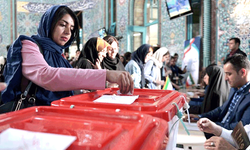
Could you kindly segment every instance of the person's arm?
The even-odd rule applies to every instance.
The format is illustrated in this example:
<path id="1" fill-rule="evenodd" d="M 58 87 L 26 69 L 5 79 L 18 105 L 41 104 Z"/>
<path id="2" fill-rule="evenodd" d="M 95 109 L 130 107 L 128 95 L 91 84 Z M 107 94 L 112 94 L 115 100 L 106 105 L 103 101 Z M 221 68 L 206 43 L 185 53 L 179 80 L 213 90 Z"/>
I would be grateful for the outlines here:
<path id="1" fill-rule="evenodd" d="M 146 64 L 144 68 L 144 72 L 145 78 L 146 79 L 151 83 L 155 80 L 154 79 L 151 75 L 152 69 L 154 62 L 151 60 L 149 60 Z"/>
<path id="2" fill-rule="evenodd" d="M 125 68 L 127 72 L 128 71 L 129 72 L 133 80 L 134 84 L 134 88 L 142 88 L 140 87 L 141 85 L 140 86 L 141 78 L 141 71 L 139 67 L 136 63 L 131 60 L 133 62 L 129 62 L 126 66 Z"/>
<path id="3" fill-rule="evenodd" d="M 176 90 L 179 90 L 180 88 L 178 85 L 171 81 L 171 82 L 173 86 Z"/>
<path id="4" fill-rule="evenodd" d="M 178 69 L 178 73 L 181 74 L 185 74 L 186 73 L 186 69 L 185 67 L 183 71 L 180 67 L 176 66 Z"/>
<path id="5" fill-rule="evenodd" d="M 225 106 L 223 106 L 227 104 L 224 103 L 221 107 L 217 107 L 217 108 L 206 113 L 200 114 L 200 118 L 208 118 L 213 121 L 217 121 L 218 118 L 221 117 L 220 114 L 222 110 L 223 110 Z"/>
<path id="6" fill-rule="evenodd" d="M 225 140 L 229 142 L 229 143 L 235 147 L 236 146 L 231 135 L 232 131 L 233 130 L 228 130 L 224 128 L 222 128 L 222 131 L 220 137 L 224 138 Z"/>
<path id="7" fill-rule="evenodd" d="M 243 126 L 249 124 L 250 120 L 249 113 L 250 115 L 250 108 L 249 103 L 246 103 L 242 105 L 244 105 L 249 106 L 242 111 L 245 111 L 241 114 L 243 115 L 235 114 L 234 113 L 235 117 L 240 117 L 239 120 L 239 121 L 235 121 L 230 123 L 227 123 L 223 124 L 223 127 L 227 129 L 231 129 L 230 130 L 234 129 L 234 127 L 239 123 L 237 122 L 242 121 Z M 219 122 L 217 123 L 216 121 L 217 124 L 222 126 L 221 122 Z M 242 110 L 243 109 L 242 107 L 244 106 L 241 106 Z M 240 109 L 239 107 L 238 109 Z"/>
<path id="8" fill-rule="evenodd" d="M 56 68 L 50 67 L 44 59 L 42 54 L 41 54 L 38 45 L 28 40 L 24 40 L 23 42 L 22 52 L 21 50 L 23 60 L 22 65 L 22 72 L 25 77 L 33 82 L 38 85 L 48 90 L 53 91 L 66 91 L 82 89 L 105 89 L 106 74 L 106 70 L 79 69 L 69 68 Z"/>
<path id="9" fill-rule="evenodd" d="M 201 118 L 198 122 L 197 120 L 197 125 L 199 129 L 203 132 L 214 134 L 215 136 L 219 136 L 226 140 L 227 141 L 232 145 L 235 146 L 235 144 L 231 136 L 232 130 L 228 130 L 216 124 L 210 120 L 206 118 Z M 210 140 L 207 140 L 204 145 L 206 146 L 204 147 L 209 146 L 211 146 L 211 144 L 209 143 L 213 142 L 216 146 L 216 141 L 213 141 L 211 137 Z M 217 145 L 218 147 L 218 142 Z M 229 144 L 228 146 L 230 147 Z"/>
<path id="10" fill-rule="evenodd" d="M 211 139 L 206 140 L 204 144 L 204 148 L 208 150 L 238 150 L 233 146 L 225 139 L 221 137 L 214 136 L 210 138 Z"/>

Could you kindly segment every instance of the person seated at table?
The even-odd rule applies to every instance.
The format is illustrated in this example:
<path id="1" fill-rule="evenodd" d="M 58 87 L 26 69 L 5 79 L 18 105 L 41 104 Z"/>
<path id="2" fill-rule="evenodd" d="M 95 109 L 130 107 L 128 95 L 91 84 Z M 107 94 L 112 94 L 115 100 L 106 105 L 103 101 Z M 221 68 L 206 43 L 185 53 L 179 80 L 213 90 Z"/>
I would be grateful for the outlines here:
<path id="1" fill-rule="evenodd" d="M 172 82 L 173 83 L 179 86 L 182 85 L 181 80 L 183 77 L 180 76 L 180 74 L 185 74 L 186 72 L 186 68 L 185 66 L 184 70 L 181 70 L 176 64 L 176 60 L 175 60 L 176 58 L 172 56 L 171 55 L 170 64 L 170 69 L 171 67 L 172 74 L 169 75 Z"/>
<path id="2" fill-rule="evenodd" d="M 225 75 L 223 70 L 224 69 L 214 64 L 210 64 L 206 69 L 206 73 L 203 79 L 207 86 L 205 93 L 204 99 L 201 104 L 202 105 L 192 105 L 192 97 L 191 100 L 189 103 L 190 105 L 189 112 L 195 114 L 205 113 L 210 111 L 220 106 L 227 100 L 230 89 L 230 87 L 228 83 L 225 79 Z"/>
<path id="3" fill-rule="evenodd" d="M 200 118 L 207 118 L 213 121 L 218 125 L 227 129 L 231 130 L 236 126 L 239 121 L 242 121 L 243 125 L 249 124 L 250 122 L 250 116 L 249 118 L 250 110 L 250 100 L 249 102 L 250 96 L 249 90 L 250 88 L 250 63 L 247 57 L 244 56 L 240 54 L 235 54 L 227 59 L 224 63 L 225 80 L 227 80 L 231 87 L 230 93 L 229 94 L 228 99 L 222 106 L 218 107 L 213 110 L 206 113 L 203 113 L 199 115 L 190 114 L 190 121 L 195 121 Z M 187 121 L 188 117 L 187 115 L 183 120 Z M 211 137 L 213 135 L 207 135 L 205 134 L 207 138 Z"/>
<path id="4" fill-rule="evenodd" d="M 203 132 L 209 133 L 214 135 L 216 135 L 212 137 L 205 141 L 204 146 L 205 149 L 218 150 L 237 150 L 236 147 L 235 143 L 231 135 L 232 131 L 233 130 L 228 130 L 218 125 L 207 118 L 201 118 L 197 123 L 198 128 Z M 246 125 L 245 124 L 244 128 L 246 132 L 249 139 L 250 139 L 250 124 Z"/>

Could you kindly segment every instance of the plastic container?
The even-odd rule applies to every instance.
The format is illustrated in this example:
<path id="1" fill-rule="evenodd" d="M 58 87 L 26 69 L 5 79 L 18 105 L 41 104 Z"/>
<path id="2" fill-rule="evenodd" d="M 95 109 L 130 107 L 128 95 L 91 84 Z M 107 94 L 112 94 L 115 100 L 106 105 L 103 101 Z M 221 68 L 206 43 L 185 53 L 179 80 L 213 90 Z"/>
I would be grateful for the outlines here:
<path id="1" fill-rule="evenodd" d="M 186 95 L 172 90 L 162 90 L 140 89 L 135 89 L 133 95 L 139 95 L 139 98 L 129 105 L 125 104 L 120 104 L 104 103 L 92 102 L 103 95 L 110 95 L 117 94 L 118 88 L 108 88 L 104 90 L 99 90 L 95 92 L 87 93 L 64 98 L 52 102 L 51 105 L 57 107 L 61 107 L 70 108 L 73 104 L 74 109 L 78 109 L 83 110 L 89 108 L 95 110 L 103 110 L 109 112 L 133 112 L 147 114 L 166 120 L 168 122 L 169 130 L 168 129 L 169 138 L 166 150 L 170 150 L 175 149 L 176 145 L 178 131 L 179 125 L 179 118 L 176 116 L 177 112 L 177 107 L 172 103 L 176 103 L 180 110 L 182 109 L 185 102 Z"/>
<path id="2" fill-rule="evenodd" d="M 116 111 L 124 112 L 125 111 L 135 112 L 139 112 L 152 115 L 152 116 L 161 118 L 169 122 L 176 114 L 177 110 L 176 106 L 171 103 L 175 102 L 179 108 L 182 108 L 185 102 L 185 95 L 176 91 L 168 90 L 162 90 L 140 89 L 135 89 L 133 95 L 139 95 L 139 98 L 133 103 L 131 105 L 123 104 L 101 103 L 96 102 L 92 102 L 103 95 L 110 95 L 117 94 L 118 88 L 107 88 L 107 89 L 94 92 L 77 95 L 60 99 L 51 103 L 51 106 L 56 106 L 69 108 L 73 104 L 75 109 L 80 109 L 91 108 L 96 110 L 103 109 L 108 109 L 113 112 Z"/>
<path id="3" fill-rule="evenodd" d="M 120 112 L 119 113 L 110 111 L 86 109 L 83 110 L 54 107 L 31 107 L 15 112 L 8 113 L 0 115 L 0 132 L 8 128 L 13 128 L 39 132 L 59 134 L 75 136 L 78 138 L 73 142 L 68 149 L 86 149 L 90 150 L 94 149 L 123 150 L 128 150 L 148 149 L 152 150 L 165 149 L 166 145 L 164 142 L 166 139 L 168 131 L 168 123 L 162 119 L 138 113 Z"/>

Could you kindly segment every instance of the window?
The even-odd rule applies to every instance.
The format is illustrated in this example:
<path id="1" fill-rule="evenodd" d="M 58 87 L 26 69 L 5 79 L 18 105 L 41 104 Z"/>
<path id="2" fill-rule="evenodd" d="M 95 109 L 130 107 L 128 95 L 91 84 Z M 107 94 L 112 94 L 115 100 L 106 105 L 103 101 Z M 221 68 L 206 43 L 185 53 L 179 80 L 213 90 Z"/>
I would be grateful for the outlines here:
<path id="1" fill-rule="evenodd" d="M 130 24 L 128 28 L 128 51 L 132 52 L 137 49 L 141 45 L 146 43 L 152 45 L 157 45 L 158 43 L 158 11 L 159 3 L 158 5 L 158 0 L 145 0 L 145 2 L 144 2 L 140 0 L 136 0 L 134 1 L 130 1 Z"/>

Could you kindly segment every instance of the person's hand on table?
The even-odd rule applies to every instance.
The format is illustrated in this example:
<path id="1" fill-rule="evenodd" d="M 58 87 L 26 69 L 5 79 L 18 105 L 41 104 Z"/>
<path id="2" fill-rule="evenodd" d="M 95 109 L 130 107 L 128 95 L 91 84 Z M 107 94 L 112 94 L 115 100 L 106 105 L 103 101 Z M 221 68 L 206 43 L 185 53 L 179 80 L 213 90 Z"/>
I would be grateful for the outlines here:
<path id="1" fill-rule="evenodd" d="M 125 71 L 121 71 L 107 70 L 106 73 L 106 81 L 110 82 L 111 83 L 117 83 L 119 86 L 120 91 L 122 94 L 126 94 L 130 92 L 133 93 L 134 89 L 134 85 L 133 80 L 129 73 Z"/>
<path id="2" fill-rule="evenodd" d="M 190 122 L 197 122 L 199 120 L 199 116 L 194 114 L 190 114 L 189 117 L 190 115 Z M 188 122 L 188 115 L 185 115 L 183 119 L 183 121 Z"/>
<path id="3" fill-rule="evenodd" d="M 211 137 L 210 139 L 206 140 L 204 144 L 204 148 L 208 150 L 237 150 L 236 148 L 232 146 L 229 142 L 227 142 L 224 138 L 216 136 Z"/>
<path id="4" fill-rule="evenodd" d="M 222 127 L 221 127 L 217 125 L 213 122 L 207 118 L 201 118 L 197 123 L 197 125 L 200 130 L 200 131 L 208 133 L 211 133 L 217 136 L 220 136 L 222 132 Z"/>
<path id="5" fill-rule="evenodd" d="M 7 84 L 3 82 L 0 82 L 0 91 L 3 91 L 7 86 Z"/>

